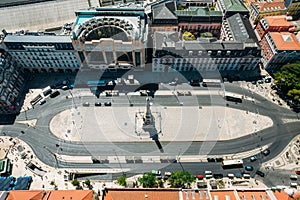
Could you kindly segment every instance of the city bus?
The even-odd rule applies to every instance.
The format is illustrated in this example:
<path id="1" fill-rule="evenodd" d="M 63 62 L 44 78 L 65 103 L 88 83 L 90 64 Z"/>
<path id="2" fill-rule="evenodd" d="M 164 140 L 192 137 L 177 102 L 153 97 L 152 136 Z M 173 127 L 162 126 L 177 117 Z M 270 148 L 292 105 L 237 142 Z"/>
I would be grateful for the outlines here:
<path id="1" fill-rule="evenodd" d="M 222 166 L 224 169 L 237 168 L 243 168 L 243 161 L 239 159 L 235 159 L 237 160 L 226 160 L 222 161 Z"/>
<path id="2" fill-rule="evenodd" d="M 221 87 L 221 85 L 222 81 L 219 79 L 203 79 L 203 81 L 202 85 L 205 87 Z"/>
<path id="3" fill-rule="evenodd" d="M 226 101 L 231 101 L 239 103 L 242 103 L 242 95 L 238 95 L 229 93 L 225 93 L 224 98 Z"/>

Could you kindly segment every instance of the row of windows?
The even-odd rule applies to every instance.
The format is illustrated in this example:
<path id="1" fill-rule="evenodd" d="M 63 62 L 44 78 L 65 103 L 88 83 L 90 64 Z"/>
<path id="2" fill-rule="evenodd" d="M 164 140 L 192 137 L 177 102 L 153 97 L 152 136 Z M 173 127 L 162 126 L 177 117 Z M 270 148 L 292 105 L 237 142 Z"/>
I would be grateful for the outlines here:
<path id="1" fill-rule="evenodd" d="M 49 63 L 45 64 L 41 63 L 24 63 L 21 65 L 25 68 L 68 68 L 66 67 L 71 68 L 79 68 L 79 65 L 77 64 L 68 64 L 52 63 L 51 64 Z"/>
<path id="2" fill-rule="evenodd" d="M 68 56 L 73 56 L 76 54 L 73 52 L 65 52 L 49 51 L 28 51 L 24 52 L 12 52 L 13 55 L 18 55 L 16 56 L 21 55 L 19 56 L 27 55 L 31 55 L 48 56 L 65 56 L 63 55 L 67 56 L 70 55 Z"/>
<path id="3" fill-rule="evenodd" d="M 241 63 L 245 63 L 258 62 L 256 61 L 260 59 L 258 58 L 193 58 L 186 60 L 179 60 L 164 58 L 160 59 L 154 59 L 153 63 L 156 65 L 159 64 L 165 64 L 176 65 L 193 64 L 210 63 L 235 63 L 233 62 Z"/>
<path id="4" fill-rule="evenodd" d="M 241 65 L 238 65 L 234 66 L 225 66 L 221 67 L 213 66 L 209 66 L 191 67 L 172 67 L 173 70 L 180 71 L 189 71 L 206 70 L 217 70 L 215 69 L 222 70 L 241 70 L 239 69 L 246 70 L 250 70 L 254 69 L 256 65 L 250 66 Z M 166 69 L 163 67 L 153 67 L 153 71 L 156 72 L 162 72 Z"/>

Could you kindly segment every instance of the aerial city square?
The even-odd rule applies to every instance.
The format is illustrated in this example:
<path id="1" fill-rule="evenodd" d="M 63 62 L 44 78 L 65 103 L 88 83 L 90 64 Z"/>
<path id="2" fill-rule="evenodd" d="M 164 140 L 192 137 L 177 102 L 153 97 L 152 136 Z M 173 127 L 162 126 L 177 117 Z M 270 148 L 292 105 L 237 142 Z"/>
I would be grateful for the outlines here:
<path id="1" fill-rule="evenodd" d="M 300 200 L 300 0 L 107 0 L 0 0 L 0 200 L 169 200 Z"/>

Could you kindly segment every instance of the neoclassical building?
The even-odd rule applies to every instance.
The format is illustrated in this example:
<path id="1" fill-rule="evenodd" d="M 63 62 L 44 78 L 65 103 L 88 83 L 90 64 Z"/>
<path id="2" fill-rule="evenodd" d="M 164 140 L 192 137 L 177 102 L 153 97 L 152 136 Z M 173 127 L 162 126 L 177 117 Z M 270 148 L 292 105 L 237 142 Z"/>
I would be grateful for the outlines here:
<path id="1" fill-rule="evenodd" d="M 148 23 L 147 17 L 144 11 L 144 7 L 142 7 L 137 4 L 132 4 L 125 7 L 118 6 L 114 7 L 105 7 L 97 8 L 94 10 L 80 11 L 76 12 L 77 19 L 72 34 L 72 41 L 75 51 L 80 59 L 81 64 L 83 68 L 108 69 L 114 70 L 119 69 L 144 68 L 146 57 L 147 29 Z"/>

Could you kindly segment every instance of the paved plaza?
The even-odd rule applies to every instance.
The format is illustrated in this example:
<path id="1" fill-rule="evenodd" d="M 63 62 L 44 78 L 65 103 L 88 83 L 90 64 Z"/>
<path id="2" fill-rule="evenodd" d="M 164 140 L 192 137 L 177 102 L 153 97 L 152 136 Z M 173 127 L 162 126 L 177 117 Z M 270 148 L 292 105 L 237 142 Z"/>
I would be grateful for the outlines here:
<path id="1" fill-rule="evenodd" d="M 151 109 L 154 116 L 156 116 L 156 125 L 160 141 L 206 141 L 229 140 L 247 135 L 270 127 L 274 124 L 270 118 L 262 115 L 226 107 L 212 106 L 208 107 L 184 106 L 172 107 L 152 106 Z M 53 134 L 62 139 L 76 141 L 99 141 L 122 142 L 150 141 L 151 139 L 146 131 L 141 134 L 136 133 L 138 124 L 135 119 L 136 113 L 141 113 L 145 111 L 145 107 L 131 107 L 80 107 L 67 110 L 60 113 L 53 118 L 50 123 L 50 129 Z M 158 125 L 160 122 L 159 113 L 161 117 L 161 133 Z"/>

